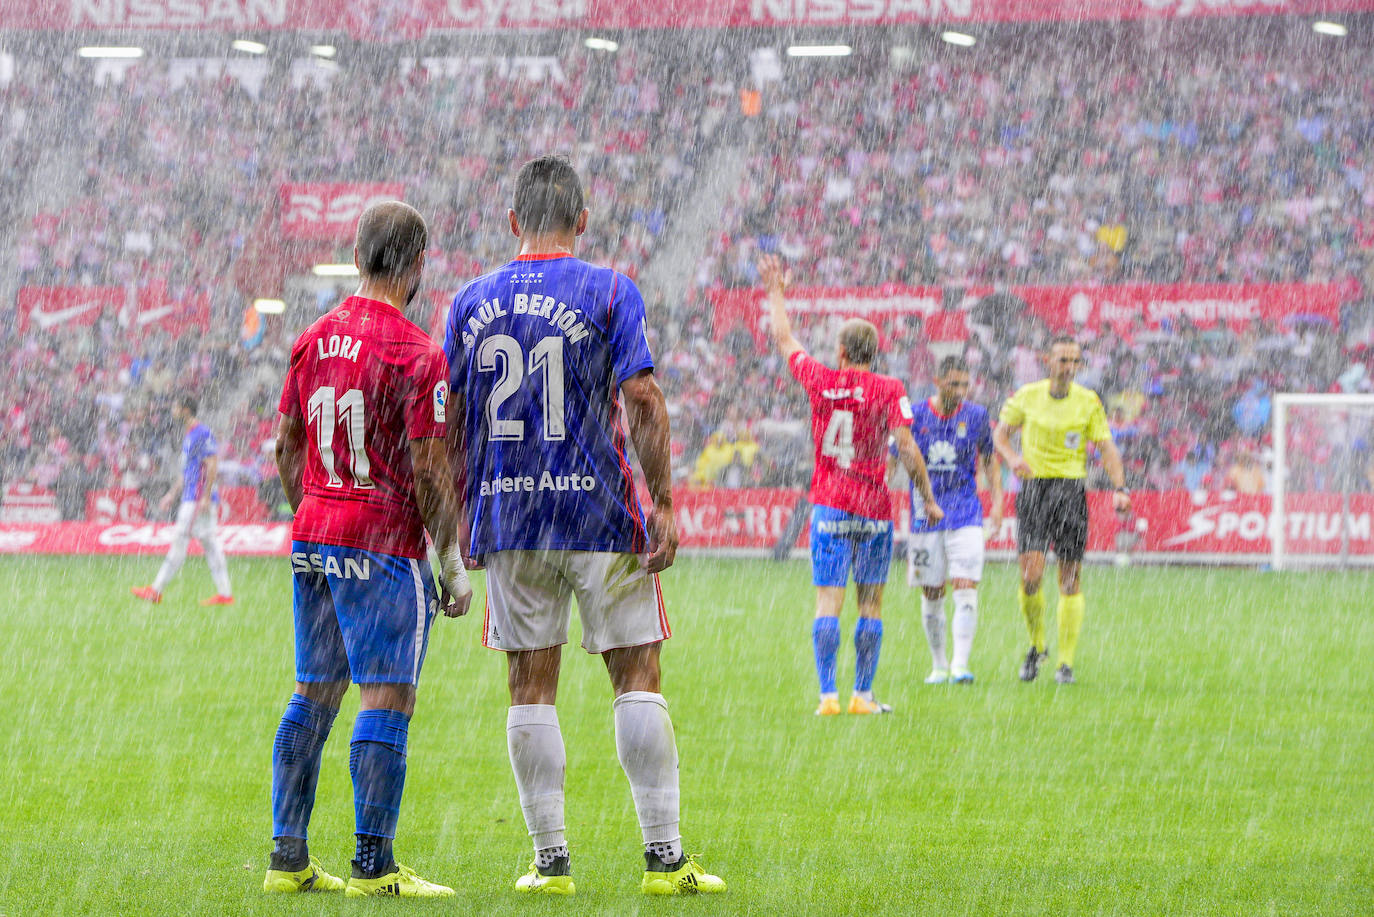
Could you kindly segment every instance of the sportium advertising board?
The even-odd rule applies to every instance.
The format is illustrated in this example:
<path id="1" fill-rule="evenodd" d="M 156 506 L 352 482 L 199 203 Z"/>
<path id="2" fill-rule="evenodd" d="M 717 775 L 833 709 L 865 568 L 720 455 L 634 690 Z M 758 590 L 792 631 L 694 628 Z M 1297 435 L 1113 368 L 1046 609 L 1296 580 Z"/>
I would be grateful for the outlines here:
<path id="1" fill-rule="evenodd" d="M 1134 493 L 1132 513 L 1124 518 L 1113 512 L 1109 493 L 1089 493 L 1090 529 L 1088 552 L 1102 556 L 1125 552 L 1167 562 L 1232 559 L 1238 562 L 1263 562 L 1271 556 L 1271 497 L 1212 494 L 1200 497 L 1181 491 Z M 796 509 L 807 509 L 798 491 L 777 489 L 725 490 L 678 490 L 673 499 L 683 549 L 768 551 L 783 536 Z M 0 553 L 95 554 L 144 554 L 165 552 L 172 536 L 172 524 L 134 518 L 133 507 L 117 501 L 114 491 L 92 504 L 91 521 L 44 523 L 34 513 L 11 515 L 16 521 L 0 524 Z M 1287 554 L 1338 556 L 1344 547 L 1352 557 L 1374 557 L 1374 494 L 1351 495 L 1348 515 L 1343 513 L 1339 494 L 1297 494 L 1287 497 L 1283 522 Z M 286 555 L 290 545 L 290 524 L 250 521 L 246 512 L 236 521 L 219 527 L 227 553 L 243 555 Z M 1013 496 L 1007 495 L 1004 526 L 987 541 L 990 550 L 1014 551 L 1016 531 Z M 899 533 L 907 530 L 910 516 L 906 495 L 893 494 L 893 511 Z M 797 547 L 807 546 L 806 527 L 802 525 Z"/>

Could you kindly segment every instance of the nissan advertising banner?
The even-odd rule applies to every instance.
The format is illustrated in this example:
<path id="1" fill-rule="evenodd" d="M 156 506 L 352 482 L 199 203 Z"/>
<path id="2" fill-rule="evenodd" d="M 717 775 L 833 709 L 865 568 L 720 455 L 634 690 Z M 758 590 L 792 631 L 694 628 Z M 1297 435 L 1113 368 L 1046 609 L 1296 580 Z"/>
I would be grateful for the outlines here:
<path id="1" fill-rule="evenodd" d="M 628 29 L 799 26 L 844 26 L 1106 20 L 1171 19 L 1234 16 L 1339 14 L 1374 11 L 1374 0 L 682 0 L 671 4 L 645 0 L 306 0 L 0 0 L 0 21 L 6 29 L 117 30 L 135 29 L 232 30 L 329 30 L 382 41 L 419 37 L 430 32 L 465 30 L 594 28 Z"/>
<path id="2" fill-rule="evenodd" d="M 1136 492 L 1132 515 L 1123 518 L 1112 512 L 1109 492 L 1089 494 L 1090 524 L 1089 552 L 1101 555 L 1127 551 L 1160 560 L 1186 562 L 1232 558 L 1239 562 L 1263 561 L 1269 557 L 1272 501 L 1268 496 L 1208 495 L 1199 499 L 1185 492 Z M 139 508 L 125 492 L 109 491 L 92 501 L 90 522 L 45 523 L 33 515 L 0 525 L 0 553 L 162 553 L 171 541 L 172 523 L 151 523 L 135 517 Z M 799 492 L 779 489 L 698 491 L 681 489 L 675 493 L 675 510 L 683 549 L 771 549 L 785 531 L 798 502 Z M 1343 516 L 1339 494 L 1299 494 L 1288 498 L 1284 520 L 1287 552 L 1291 555 L 1338 556 L 1345 538 L 1350 556 L 1374 558 L 1374 494 L 1352 495 L 1349 516 Z M 286 555 L 290 548 L 290 523 L 250 522 L 257 509 L 224 514 L 240 521 L 220 526 L 227 553 L 250 555 Z M 1016 523 L 1013 498 L 1008 494 L 1004 527 L 987 541 L 990 550 L 1014 551 Z M 905 494 L 894 494 L 894 515 L 900 532 L 908 528 L 909 510 Z M 797 546 L 806 547 L 805 529 Z"/>

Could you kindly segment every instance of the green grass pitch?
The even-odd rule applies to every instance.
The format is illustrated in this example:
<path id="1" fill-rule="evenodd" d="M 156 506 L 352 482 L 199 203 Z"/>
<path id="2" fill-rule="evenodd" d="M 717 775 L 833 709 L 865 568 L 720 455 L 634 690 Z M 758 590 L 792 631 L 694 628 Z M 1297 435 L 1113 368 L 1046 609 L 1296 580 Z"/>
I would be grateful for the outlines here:
<path id="1" fill-rule="evenodd" d="M 665 687 L 680 743 L 685 845 L 731 884 L 724 897 L 648 902 L 637 893 L 642 859 L 629 791 L 615 759 L 609 688 L 601 663 L 572 647 L 565 656 L 560 712 L 568 750 L 568 824 L 578 896 L 567 901 L 518 899 L 509 888 L 531 858 L 505 751 L 504 660 L 479 646 L 481 602 L 466 620 L 436 620 L 415 719 L 397 854 L 425 876 L 457 887 L 457 898 L 442 902 L 356 902 L 335 895 L 269 899 L 259 890 L 270 844 L 270 746 L 292 679 L 289 568 L 284 560 L 232 560 L 238 605 L 204 610 L 195 601 L 212 590 L 202 561 L 193 558 L 159 607 L 134 601 L 127 588 L 149 581 L 160 558 L 4 558 L 0 563 L 3 710 L 0 714 L 0 915 L 119 914 L 853 914 L 1370 914 L 1374 908 L 1374 576 L 1357 573 L 1262 574 L 1240 570 L 1090 567 L 1084 579 L 1088 608 L 1074 687 L 1019 683 L 1015 671 L 1026 642 L 1010 566 L 992 565 L 983 588 L 972 687 L 924 687 L 929 661 L 914 593 L 894 575 L 877 689 L 895 715 L 817 719 L 809 630 L 813 594 L 804 563 L 685 558 L 662 579 L 676 636 L 664 648 Z M 328 868 L 346 875 L 353 821 L 346 755 L 357 692 L 351 692 L 326 750 L 310 845 Z M 852 599 L 843 619 L 842 688 L 853 672 Z"/>

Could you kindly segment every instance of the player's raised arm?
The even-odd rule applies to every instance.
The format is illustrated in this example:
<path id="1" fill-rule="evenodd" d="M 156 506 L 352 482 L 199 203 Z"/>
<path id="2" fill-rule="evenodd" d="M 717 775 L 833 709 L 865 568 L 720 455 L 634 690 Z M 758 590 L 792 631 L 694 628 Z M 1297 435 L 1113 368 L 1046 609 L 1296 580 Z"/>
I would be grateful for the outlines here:
<path id="1" fill-rule="evenodd" d="M 893 428 L 892 434 L 895 438 L 898 454 L 912 481 L 923 498 L 928 519 L 932 525 L 938 523 L 944 518 L 944 513 L 934 497 L 925 461 L 909 427 L 902 425 Z"/>
<path id="2" fill-rule="evenodd" d="M 293 514 L 297 511 L 303 498 L 303 480 L 306 457 L 306 427 L 299 418 L 280 414 L 275 445 L 275 458 L 283 490 Z"/>
<path id="3" fill-rule="evenodd" d="M 458 538 L 458 527 L 460 504 L 455 492 L 453 472 L 445 439 L 437 437 L 410 439 L 409 446 L 415 482 L 416 502 L 426 529 L 433 539 L 440 559 L 442 595 L 441 604 L 447 617 L 458 617 L 467 613 L 472 593 Z"/>
<path id="4" fill-rule="evenodd" d="M 670 428 L 665 399 L 651 370 L 645 369 L 622 382 L 621 391 L 624 396 L 629 433 L 642 466 L 652 502 L 652 509 L 648 520 L 649 554 L 643 565 L 649 573 L 658 573 L 673 563 L 678 542 L 671 487 Z"/>
<path id="5" fill-rule="evenodd" d="M 759 259 L 758 266 L 767 295 L 770 313 L 770 329 L 775 344 L 785 359 L 789 359 L 795 353 L 804 349 L 794 336 L 785 308 L 784 292 L 791 279 L 790 270 L 785 269 L 781 259 L 775 255 L 764 255 Z"/>

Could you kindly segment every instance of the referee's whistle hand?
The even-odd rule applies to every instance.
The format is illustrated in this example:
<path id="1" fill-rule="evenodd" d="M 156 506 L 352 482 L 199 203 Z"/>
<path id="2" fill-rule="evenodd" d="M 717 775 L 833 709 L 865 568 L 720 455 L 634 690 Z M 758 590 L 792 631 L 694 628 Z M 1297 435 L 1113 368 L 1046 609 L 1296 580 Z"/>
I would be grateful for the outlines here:
<path id="1" fill-rule="evenodd" d="M 1034 477 L 1034 473 L 1027 461 L 1021 456 L 1016 456 L 1010 463 L 1011 470 L 1018 478 L 1025 479 L 1030 479 Z"/>

